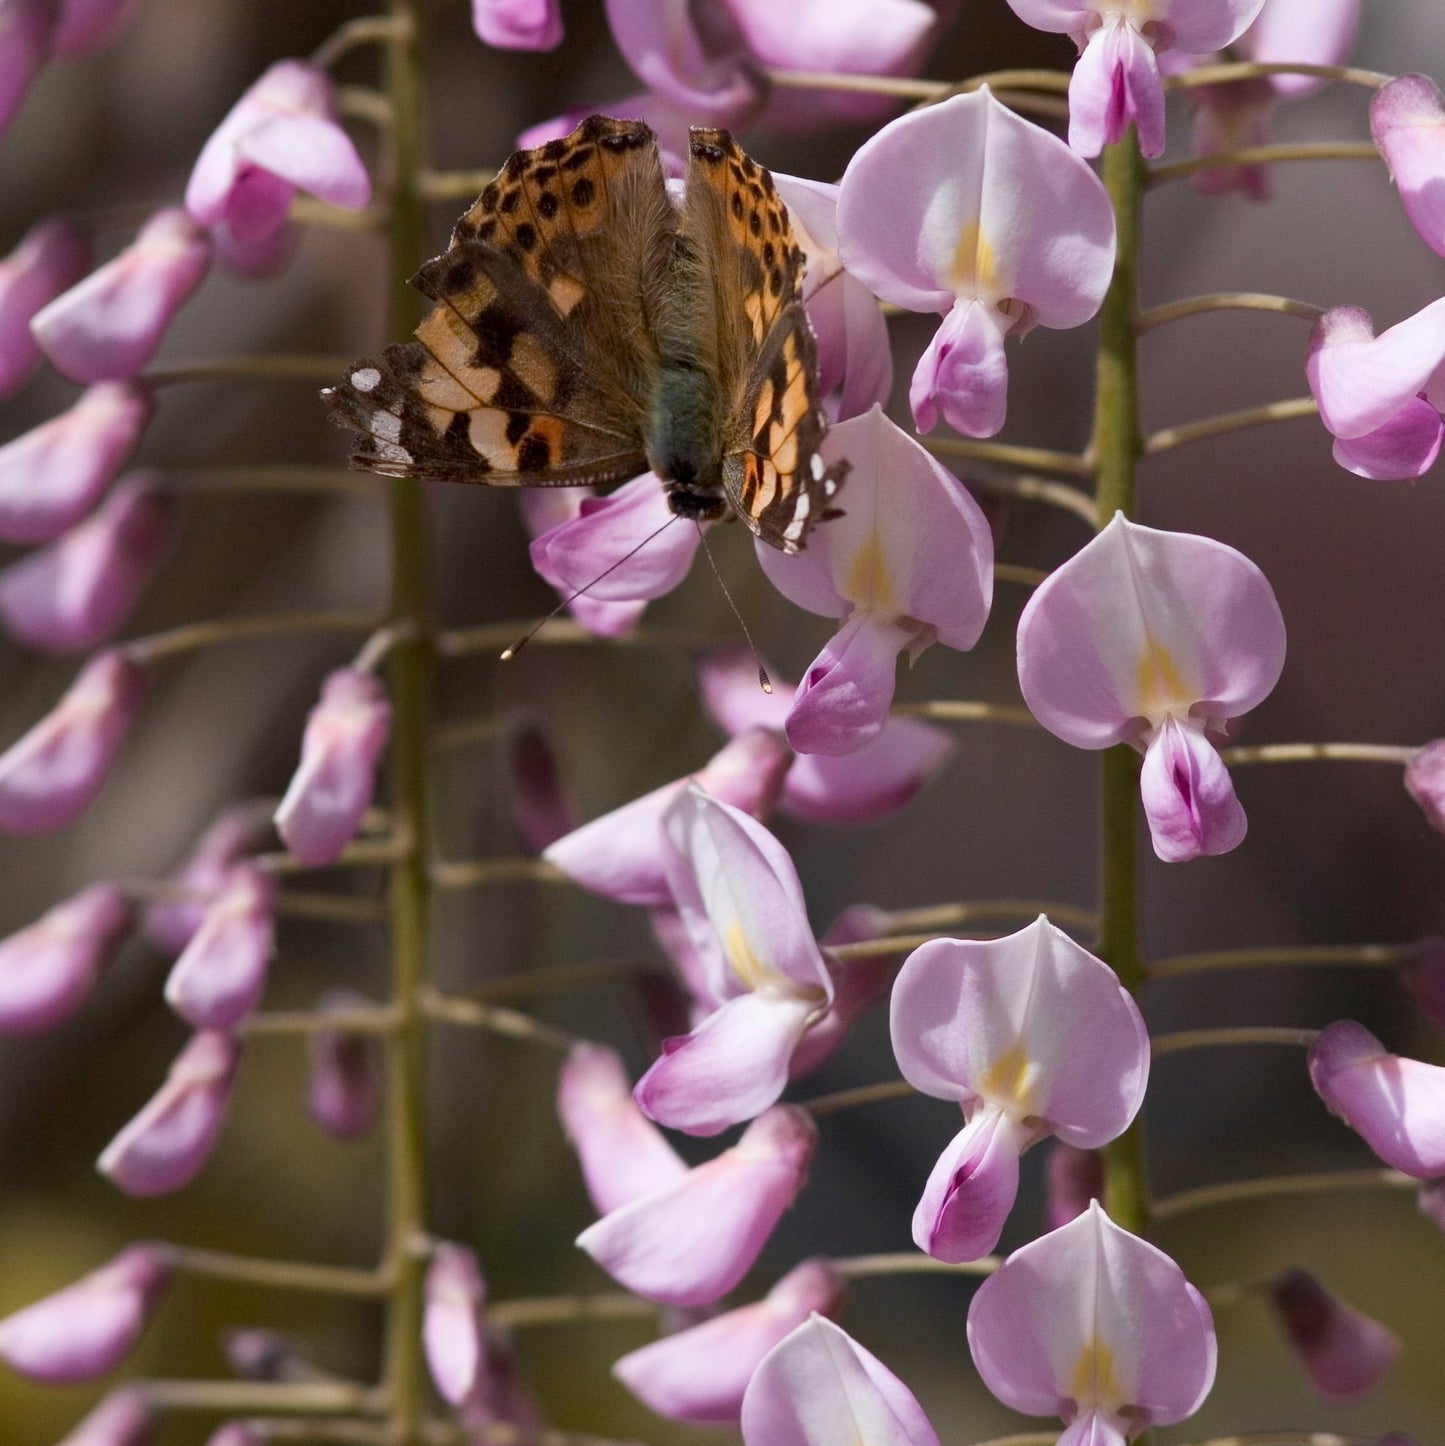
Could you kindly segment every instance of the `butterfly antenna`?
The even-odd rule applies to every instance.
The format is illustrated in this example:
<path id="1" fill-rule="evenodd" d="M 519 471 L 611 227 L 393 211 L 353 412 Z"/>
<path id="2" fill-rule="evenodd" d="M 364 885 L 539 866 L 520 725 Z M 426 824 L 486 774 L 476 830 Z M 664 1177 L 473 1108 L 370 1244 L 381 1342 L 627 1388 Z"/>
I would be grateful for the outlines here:
<path id="1" fill-rule="evenodd" d="M 751 634 L 743 617 L 726 585 L 708 544 L 705 532 L 700 522 L 696 522 L 701 545 L 721 589 L 743 632 L 757 667 L 759 684 L 764 693 L 771 695 L 773 691 L 771 682 L 762 662 Z"/>
<path id="2" fill-rule="evenodd" d="M 500 655 L 500 660 L 507 661 L 515 657 L 537 633 L 580 597 L 632 558 L 679 518 L 673 514 L 661 525 L 583 586 L 564 599 L 548 614 L 529 629 L 519 640 L 508 647 Z"/>

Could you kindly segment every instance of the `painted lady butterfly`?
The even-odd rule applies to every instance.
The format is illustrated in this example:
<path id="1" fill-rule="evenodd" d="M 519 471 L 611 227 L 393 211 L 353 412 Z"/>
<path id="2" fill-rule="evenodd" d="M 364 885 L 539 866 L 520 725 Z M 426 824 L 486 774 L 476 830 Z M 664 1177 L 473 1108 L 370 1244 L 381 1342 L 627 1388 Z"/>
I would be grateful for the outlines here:
<path id="1" fill-rule="evenodd" d="M 360 360 L 346 381 L 322 393 L 338 421 L 364 434 L 354 464 L 385 474 L 518 486 L 608 485 L 652 469 L 664 482 L 671 511 L 704 522 L 736 512 L 759 537 L 788 554 L 801 550 L 811 525 L 827 516 L 848 464 L 825 465 L 817 450 L 827 426 L 816 395 L 816 343 L 801 300 L 802 256 L 770 173 L 746 156 L 724 130 L 693 128 L 682 209 L 669 198 L 654 133 L 643 123 L 593 115 L 563 140 L 516 153 L 457 225 L 447 252 L 422 267 L 414 283 L 437 304 L 407 344 L 388 346 L 380 361 Z"/>

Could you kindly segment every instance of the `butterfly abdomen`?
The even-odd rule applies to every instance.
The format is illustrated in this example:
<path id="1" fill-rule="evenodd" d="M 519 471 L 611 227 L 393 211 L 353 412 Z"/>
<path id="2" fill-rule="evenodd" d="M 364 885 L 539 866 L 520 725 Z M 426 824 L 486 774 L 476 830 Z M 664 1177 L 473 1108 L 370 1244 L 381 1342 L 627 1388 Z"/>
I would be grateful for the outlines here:
<path id="1" fill-rule="evenodd" d="M 720 402 L 718 378 L 706 368 L 686 360 L 663 361 L 658 375 L 647 442 L 649 466 L 666 485 L 669 507 L 680 516 L 707 521 L 723 517 L 728 510 L 722 475 L 722 446 L 718 421 L 723 412 Z"/>

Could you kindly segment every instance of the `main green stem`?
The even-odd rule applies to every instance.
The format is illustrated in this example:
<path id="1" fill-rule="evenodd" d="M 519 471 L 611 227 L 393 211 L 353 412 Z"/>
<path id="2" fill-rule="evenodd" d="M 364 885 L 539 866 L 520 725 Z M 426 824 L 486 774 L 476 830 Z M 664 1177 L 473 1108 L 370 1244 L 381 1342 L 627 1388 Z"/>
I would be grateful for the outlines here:
<path id="1" fill-rule="evenodd" d="M 1145 172 L 1133 132 L 1103 153 L 1103 178 L 1116 214 L 1117 248 L 1114 275 L 1100 314 L 1100 347 L 1096 377 L 1096 410 L 1092 452 L 1095 460 L 1097 527 L 1103 529 L 1118 511 L 1133 516 L 1137 464 L 1143 448 L 1139 417 L 1136 331 L 1140 216 Z M 1144 982 L 1144 961 L 1140 942 L 1136 836 L 1139 759 L 1133 749 L 1121 744 L 1106 751 L 1102 758 L 1100 918 L 1099 952 L 1131 992 L 1137 994 Z M 1146 1228 L 1148 1215 L 1140 1119 L 1106 1149 L 1105 1207 L 1115 1223 L 1138 1234 Z"/>
<path id="2" fill-rule="evenodd" d="M 397 833 L 412 844 L 392 870 L 390 897 L 394 1007 L 399 1025 L 390 1040 L 387 1103 L 389 1196 L 388 1259 L 393 1283 L 388 1302 L 384 1367 L 391 1436 L 398 1446 L 422 1446 L 425 1428 L 426 1386 L 421 1347 L 426 1238 L 428 1229 L 425 1130 L 425 1015 L 422 1008 L 429 948 L 430 886 L 427 865 L 427 740 L 429 735 L 434 647 L 426 515 L 420 484 L 411 478 L 392 483 L 392 619 L 409 621 L 413 626 L 388 659 L 392 706 L 392 803 Z M 427 216 L 417 185 L 424 168 L 420 40 L 422 0 L 391 0 L 390 11 L 399 33 L 388 48 L 387 87 L 392 107 L 389 333 L 396 338 L 409 337 L 416 320 L 417 299 L 407 280 L 424 258 Z"/>

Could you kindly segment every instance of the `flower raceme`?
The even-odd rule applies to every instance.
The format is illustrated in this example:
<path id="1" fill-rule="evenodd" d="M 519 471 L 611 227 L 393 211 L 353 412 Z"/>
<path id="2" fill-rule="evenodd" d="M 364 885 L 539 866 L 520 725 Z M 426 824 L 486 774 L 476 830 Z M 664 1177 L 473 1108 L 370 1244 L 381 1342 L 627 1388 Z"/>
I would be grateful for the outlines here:
<path id="1" fill-rule="evenodd" d="M 827 462 L 847 457 L 851 464 L 846 512 L 814 531 L 806 551 L 792 558 L 762 544 L 756 548 L 763 570 L 785 596 L 807 610 L 841 619 L 841 627 L 803 676 L 786 721 L 787 739 L 799 753 L 847 754 L 878 738 L 887 724 L 899 652 L 915 657 L 935 641 L 964 652 L 978 642 L 992 602 L 993 541 L 985 516 L 961 483 L 876 406 L 867 413 L 832 427 L 819 450 Z"/>
<path id="2" fill-rule="evenodd" d="M 921 1250 L 950 1263 L 979 1259 L 994 1247 L 1017 1194 L 1020 1154 L 1048 1134 L 1082 1150 L 1100 1147 L 1126 1130 L 1143 1100 L 1149 1069 L 1148 1034 L 1137 1007 L 1110 968 L 1042 917 L 1017 934 L 993 941 L 933 940 L 912 952 L 893 988 L 890 1023 L 894 1051 L 905 1079 L 923 1093 L 959 1102 L 967 1123 L 937 1162 L 913 1218 L 913 1238 Z"/>
<path id="3" fill-rule="evenodd" d="M 644 1112 L 659 1123 L 694 1134 L 710 1135 L 756 1116 L 777 1100 L 788 1082 L 790 1060 L 809 1025 L 825 1015 L 833 997 L 833 982 L 808 922 L 800 882 L 785 849 L 759 822 L 691 785 L 672 803 L 664 817 L 664 864 L 675 901 L 717 1006 L 687 1037 L 665 1041 L 662 1055 L 636 1085 L 636 1100 Z"/>
<path id="4" fill-rule="evenodd" d="M 1143 804 L 1156 854 L 1171 862 L 1227 852 L 1243 839 L 1247 823 L 1228 774 L 1205 731 L 1250 710 L 1269 694 L 1283 669 L 1285 626 L 1269 582 L 1255 565 L 1234 549 L 1206 537 L 1149 529 L 1118 516 L 1038 587 L 1023 611 L 1018 628 L 1018 672 L 1024 699 L 1042 726 L 1072 745 L 1095 750 L 1126 742 L 1145 753 L 1141 781 Z"/>
<path id="5" fill-rule="evenodd" d="M 883 128 L 857 151 L 844 173 L 837 204 L 838 252 L 846 268 L 881 298 L 909 310 L 943 314 L 943 323 L 916 367 L 910 389 L 911 412 L 920 431 L 930 431 L 938 416 L 969 437 L 997 434 L 1005 420 L 1007 381 L 1004 337 L 1025 334 L 1036 325 L 1065 329 L 1080 325 L 1097 313 L 1112 275 L 1115 250 L 1114 216 L 1107 195 L 1088 165 L 1051 134 L 1011 113 L 986 88 L 909 114 Z"/>

